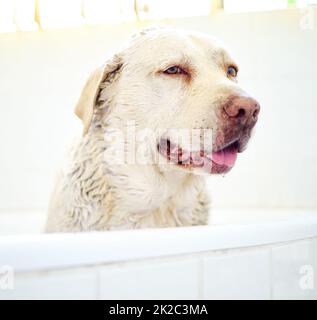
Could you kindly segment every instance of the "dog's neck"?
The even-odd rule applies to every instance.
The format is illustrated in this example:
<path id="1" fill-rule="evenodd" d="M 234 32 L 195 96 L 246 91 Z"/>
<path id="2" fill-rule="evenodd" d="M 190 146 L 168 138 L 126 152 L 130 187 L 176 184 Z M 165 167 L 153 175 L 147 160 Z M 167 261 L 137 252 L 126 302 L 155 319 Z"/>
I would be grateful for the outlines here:
<path id="1" fill-rule="evenodd" d="M 58 176 L 58 182 L 52 196 L 49 212 L 49 217 L 46 230 L 50 232 L 57 231 L 79 231 L 160 227 L 182 226 L 205 225 L 208 221 L 209 198 L 205 190 L 205 185 L 203 177 L 176 170 L 167 171 L 155 164 L 149 165 L 127 164 L 111 164 L 108 151 L 116 147 L 105 141 L 103 127 L 99 125 L 88 132 L 74 147 L 69 155 L 69 161 L 65 165 L 62 171 Z"/>

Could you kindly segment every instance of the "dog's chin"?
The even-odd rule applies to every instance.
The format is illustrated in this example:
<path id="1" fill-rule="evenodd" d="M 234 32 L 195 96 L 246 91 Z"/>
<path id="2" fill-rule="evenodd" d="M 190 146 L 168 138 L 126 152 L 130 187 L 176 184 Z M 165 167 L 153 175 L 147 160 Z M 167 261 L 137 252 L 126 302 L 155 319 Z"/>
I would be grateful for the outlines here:
<path id="1" fill-rule="evenodd" d="M 171 168 L 198 174 L 227 174 L 234 166 L 237 158 L 237 154 L 245 150 L 247 141 L 246 139 L 242 140 L 237 139 L 222 146 L 218 146 L 215 151 L 208 151 L 204 150 L 194 151 L 188 151 L 178 145 L 173 143 L 167 138 L 161 138 L 157 146 L 159 154 L 164 158 L 166 164 L 170 165 Z"/>

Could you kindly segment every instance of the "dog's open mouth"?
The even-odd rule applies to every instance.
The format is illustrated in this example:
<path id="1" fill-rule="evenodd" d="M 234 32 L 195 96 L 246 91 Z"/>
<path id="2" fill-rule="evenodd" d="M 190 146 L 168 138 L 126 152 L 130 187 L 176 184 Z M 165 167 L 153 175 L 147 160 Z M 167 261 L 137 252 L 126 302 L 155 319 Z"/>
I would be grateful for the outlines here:
<path id="1" fill-rule="evenodd" d="M 237 154 L 239 151 L 239 140 L 236 140 L 219 149 L 216 151 L 207 151 L 203 150 L 197 151 L 189 151 L 182 148 L 178 145 L 173 143 L 167 138 L 161 138 L 158 144 L 158 150 L 160 154 L 166 158 L 169 162 L 184 168 L 191 169 L 197 168 L 201 168 L 205 171 L 209 173 L 215 174 L 219 173 L 219 174 L 228 172 L 234 165 L 237 158 Z"/>

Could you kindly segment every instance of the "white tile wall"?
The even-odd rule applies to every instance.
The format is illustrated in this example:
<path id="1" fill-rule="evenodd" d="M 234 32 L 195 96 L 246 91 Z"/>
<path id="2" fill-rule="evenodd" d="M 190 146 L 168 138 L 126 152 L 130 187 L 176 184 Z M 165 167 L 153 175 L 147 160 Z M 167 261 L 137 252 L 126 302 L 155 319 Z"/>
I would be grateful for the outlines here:
<path id="1" fill-rule="evenodd" d="M 203 286 L 203 297 L 206 299 L 270 299 L 270 249 L 253 249 L 239 252 L 232 251 L 204 258 L 203 271 L 204 275 Z"/>
<path id="2" fill-rule="evenodd" d="M 149 261 L 130 265 L 114 266 L 107 266 L 100 269 L 100 298 L 103 299 L 198 299 L 198 279 L 199 275 L 198 262 L 196 259 L 182 260 L 173 260 L 174 259 L 163 262 L 155 262 Z"/>
<path id="3" fill-rule="evenodd" d="M 287 244 L 275 247 L 272 250 L 272 290 L 274 299 L 317 299 L 317 262 L 316 258 L 317 244 L 316 238 L 314 241 L 308 240 Z"/>
<path id="4" fill-rule="evenodd" d="M 316 284 L 317 256 L 317 238 L 269 246 L 210 252 L 180 257 L 142 260 L 134 262 L 118 263 L 102 266 L 96 266 L 47 272 L 19 273 L 15 277 L 13 290 L 0 290 L 0 300 L 5 299 L 272 299 L 317 299 Z M 306 286 L 303 290 L 300 286 L 301 282 Z M 307 284 L 312 287 L 307 289 Z"/>
<path id="5" fill-rule="evenodd" d="M 97 289 L 96 285 L 97 281 L 96 271 L 83 269 L 84 270 L 73 269 L 75 270 L 66 270 L 46 272 L 42 272 L 27 274 L 19 274 L 15 276 L 13 289 L 0 290 L 0 300 L 5 299 L 97 299 Z"/>

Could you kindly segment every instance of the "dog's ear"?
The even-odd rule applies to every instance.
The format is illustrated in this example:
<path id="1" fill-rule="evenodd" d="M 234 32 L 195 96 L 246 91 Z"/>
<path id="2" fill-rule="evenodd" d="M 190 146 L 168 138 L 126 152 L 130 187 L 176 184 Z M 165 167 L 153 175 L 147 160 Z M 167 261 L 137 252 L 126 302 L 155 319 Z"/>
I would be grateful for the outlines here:
<path id="1" fill-rule="evenodd" d="M 119 55 L 115 55 L 112 59 L 108 61 L 102 66 L 92 72 L 87 81 L 82 91 L 79 99 L 75 108 L 75 114 L 82 120 L 83 124 L 83 136 L 88 132 L 93 116 L 96 105 L 98 103 L 98 99 L 101 89 L 105 88 L 108 84 L 112 83 L 122 66 L 122 60 Z"/>

